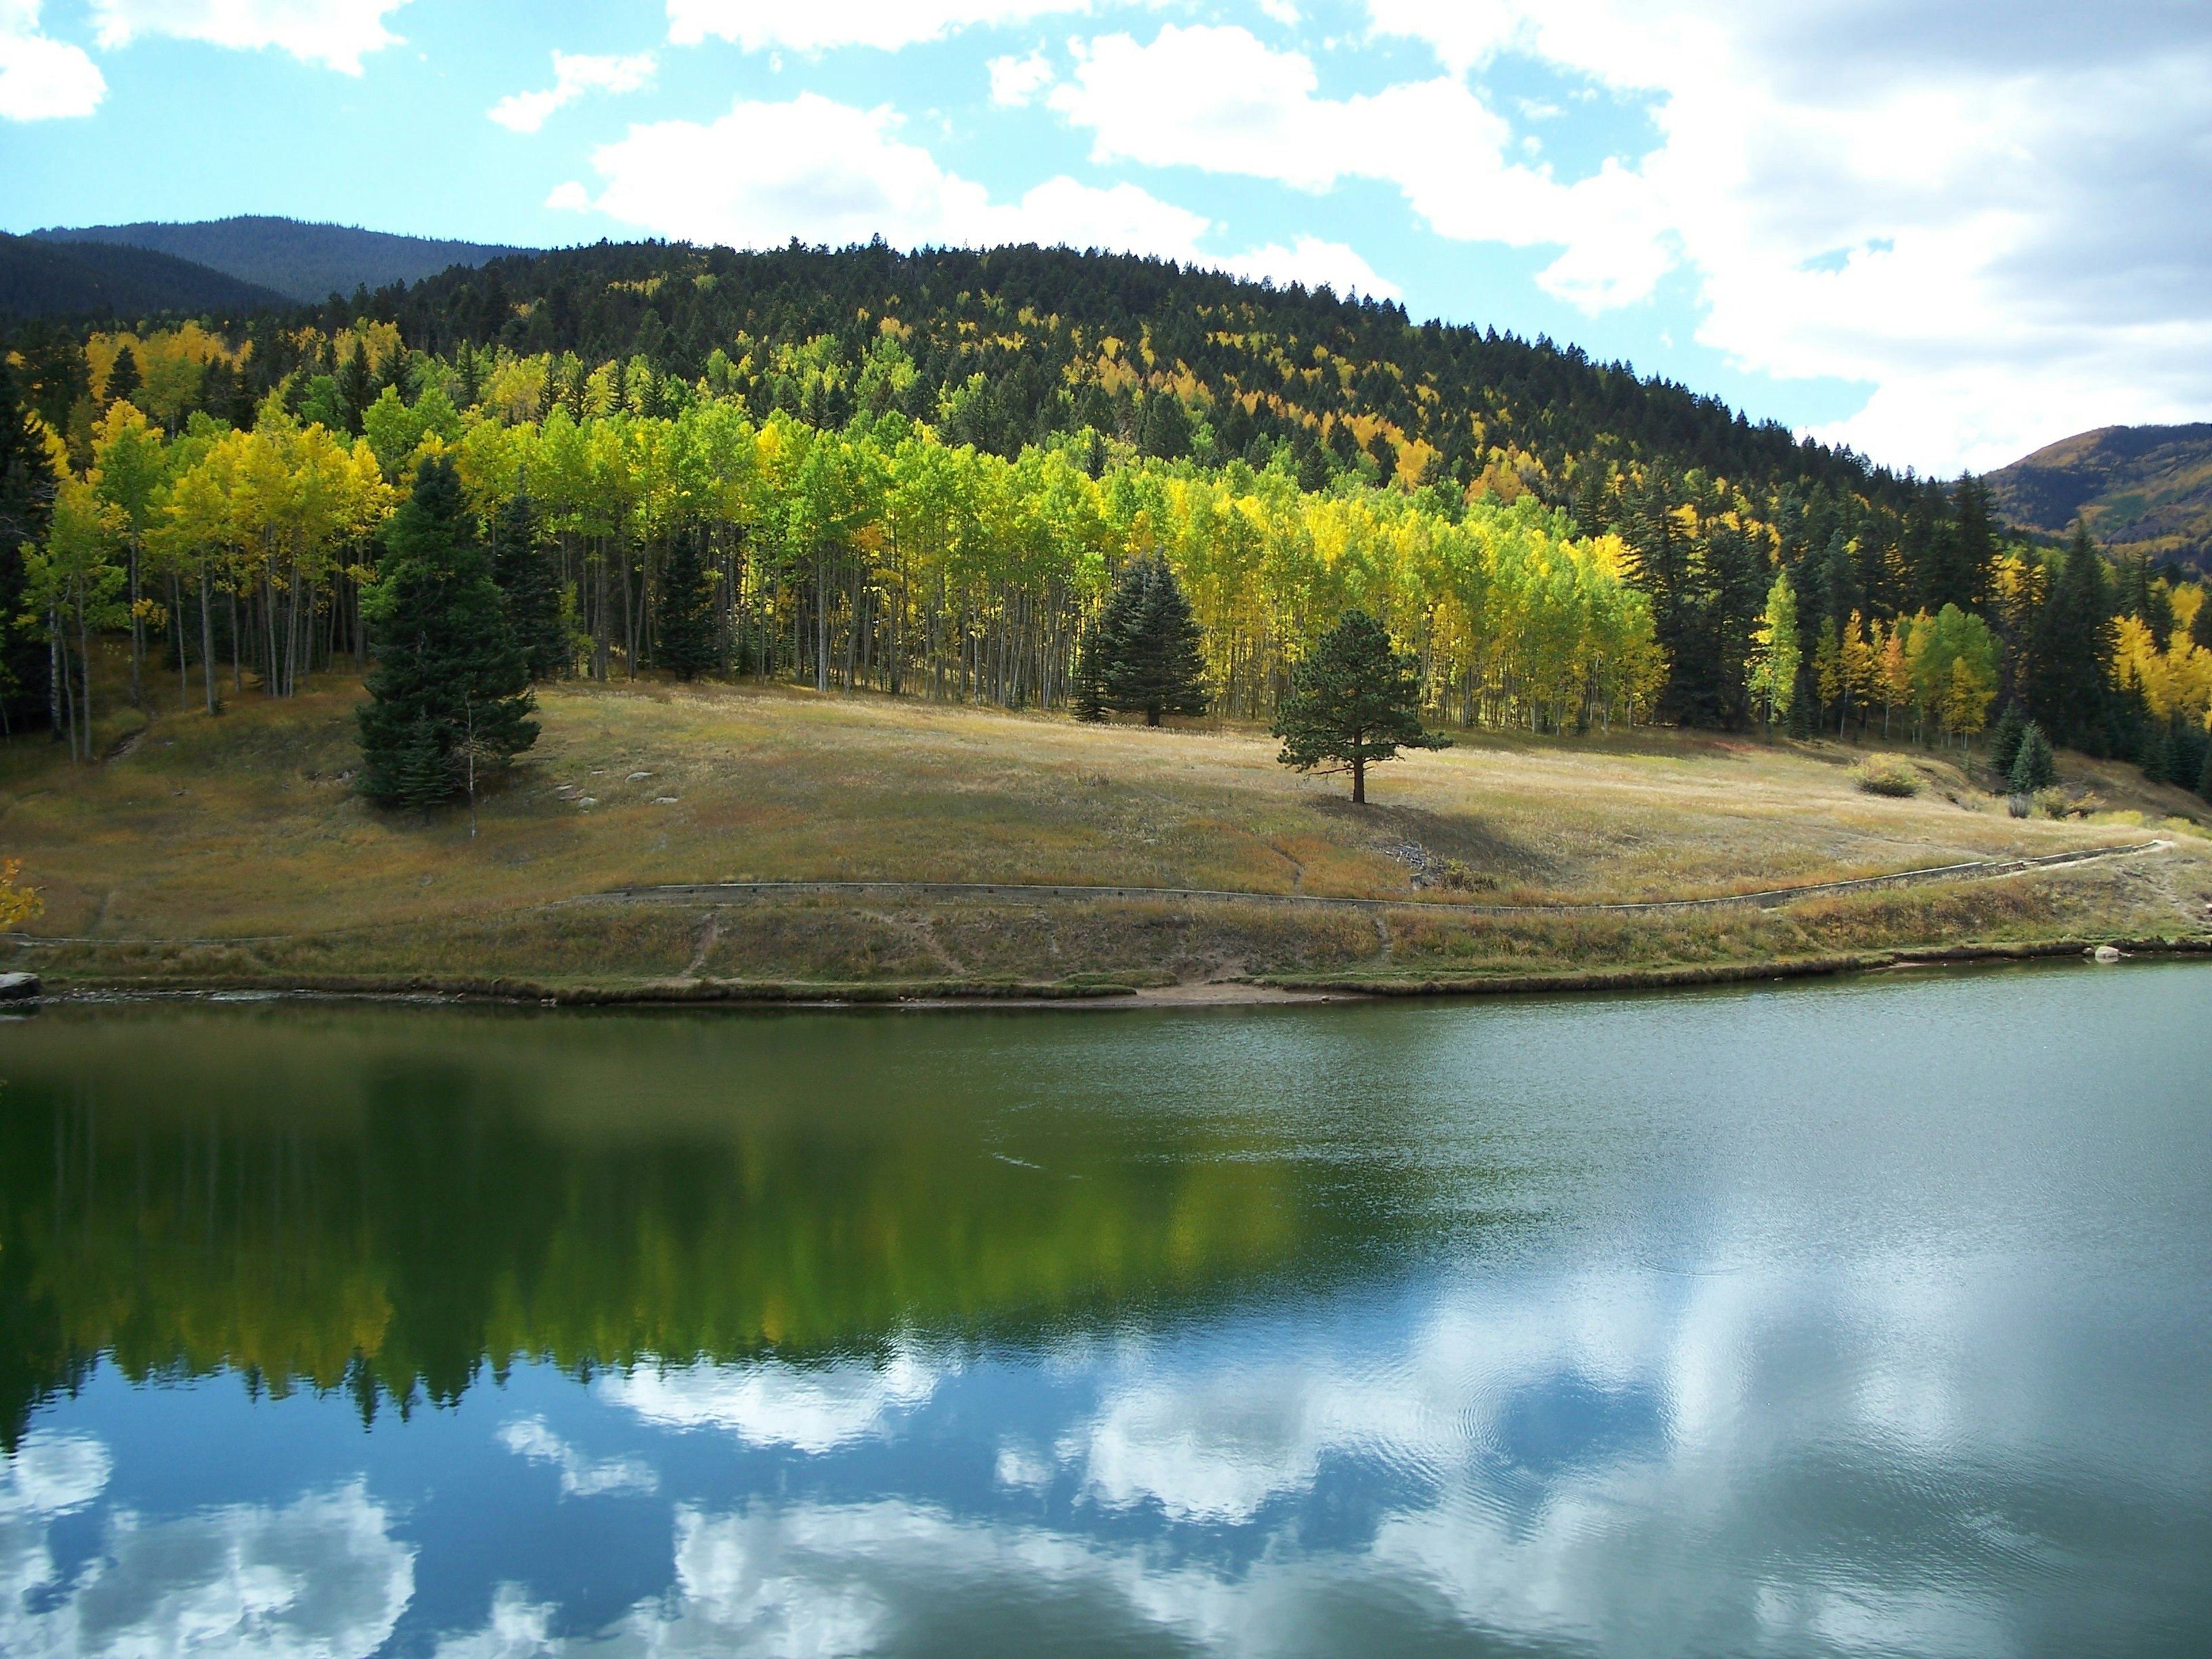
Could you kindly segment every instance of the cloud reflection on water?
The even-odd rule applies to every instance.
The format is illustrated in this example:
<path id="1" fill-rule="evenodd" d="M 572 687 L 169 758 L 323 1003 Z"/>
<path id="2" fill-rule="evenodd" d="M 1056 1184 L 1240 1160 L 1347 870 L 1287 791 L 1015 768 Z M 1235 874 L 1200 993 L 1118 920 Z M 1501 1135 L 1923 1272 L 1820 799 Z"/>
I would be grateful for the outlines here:
<path id="1" fill-rule="evenodd" d="M 92 1504 L 106 1486 L 112 1468 L 106 1449 L 87 1437 L 31 1437 L 0 1474 L 0 1653 L 64 1659 L 161 1659 L 193 1653 L 245 1656 L 246 1659 L 363 1659 L 384 1644 L 414 1594 L 415 1549 L 391 1536 L 392 1515 L 356 1481 L 280 1506 L 235 1504 L 153 1522 L 125 1509 L 107 1514 L 100 1555 L 64 1584 L 50 1539 L 54 1521 Z"/>
<path id="2" fill-rule="evenodd" d="M 1462 1279 L 1391 1306 L 1343 1307 L 1321 1320 L 1262 1315 L 1092 1352 L 1093 1370 L 1030 1367 L 1030 1382 L 1061 1404 L 1059 1427 L 1039 1440 L 1033 1421 L 972 1449 L 994 1477 L 983 1499 L 921 1490 L 859 1502 L 805 1495 L 676 1509 L 676 1596 L 643 1605 L 592 1643 L 627 1653 L 867 1651 L 958 1629 L 963 1609 L 1012 1607 L 1103 1648 L 1109 1632 L 1227 1654 L 1305 1649 L 1347 1598 L 1409 1631 L 1480 1630 L 1510 1643 L 1627 1652 L 2008 1652 L 2055 1607 L 2089 1607 L 2111 1569 L 2058 1513 L 2072 1504 L 2148 1516 L 2176 1504 L 2202 1528 L 2203 1455 L 2178 1448 L 2166 1463 L 2111 1457 L 2095 1309 L 2057 1294 L 2010 1261 L 1981 1267 L 1913 1257 L 1862 1262 L 1855 1270 Z M 702 1367 L 645 1389 L 603 1384 L 603 1397 L 659 1425 L 717 1427 L 826 1460 L 909 1428 L 941 1435 L 959 1396 L 955 1369 L 908 1351 L 884 1365 Z"/>

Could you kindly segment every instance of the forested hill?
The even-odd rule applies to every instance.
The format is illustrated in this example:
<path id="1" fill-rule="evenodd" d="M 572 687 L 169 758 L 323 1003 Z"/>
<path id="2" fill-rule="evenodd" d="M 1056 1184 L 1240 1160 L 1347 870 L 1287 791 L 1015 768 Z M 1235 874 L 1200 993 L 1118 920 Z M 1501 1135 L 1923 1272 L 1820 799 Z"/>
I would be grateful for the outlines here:
<path id="1" fill-rule="evenodd" d="M 957 436 L 999 454 L 1083 424 L 1130 437 L 1146 391 L 1169 387 L 1208 418 L 1202 446 L 1216 460 L 1327 441 L 1340 469 L 1366 453 L 1387 478 L 1405 464 L 1471 483 L 1490 459 L 1534 461 L 1556 488 L 1585 459 L 1651 461 L 1761 484 L 1802 479 L 1861 492 L 1876 481 L 1856 457 L 1799 443 L 1784 426 L 1751 423 L 1720 401 L 1565 349 L 1469 327 L 1413 323 L 1401 306 L 1265 285 L 1156 259 L 1026 246 L 900 253 L 886 247 L 744 252 L 678 245 L 602 243 L 444 273 L 374 301 L 411 343 L 445 353 L 459 343 L 575 355 L 586 364 L 641 355 L 685 380 L 707 374 L 714 350 L 762 371 L 779 350 L 806 346 L 823 367 L 820 407 L 798 412 L 833 426 L 848 416 L 872 345 L 887 331 L 898 337 L 916 373 L 900 398 L 907 412 L 931 420 L 979 374 L 988 394 L 959 399 Z"/>
<path id="2" fill-rule="evenodd" d="M 33 234 L 40 240 L 54 243 L 119 245 L 156 252 L 197 263 L 297 301 L 319 304 L 331 295 L 415 282 L 455 266 L 470 267 L 520 252 L 510 246 L 422 238 L 267 216 L 240 216 L 216 221 L 173 223 L 151 222 L 40 230 Z M 234 307 L 240 316 L 254 307 Z"/>
<path id="3" fill-rule="evenodd" d="M 1361 595 L 1427 663 L 1435 699 L 1466 718 L 1577 724 L 1626 714 L 1724 726 L 1785 719 L 1795 730 L 1911 706 L 1916 728 L 1961 738 L 2017 700 L 2063 742 L 2130 753 L 2182 708 L 2202 715 L 2197 595 L 2146 562 L 2015 544 L 1982 483 L 1901 476 L 1574 348 L 1410 318 L 1401 305 L 1253 283 L 1150 258 L 1025 246 L 901 253 L 882 245 L 750 252 L 647 242 L 507 256 L 220 327 L 106 332 L 30 325 L 10 343 L 13 378 L 88 484 L 134 419 L 150 421 L 209 499 L 269 469 L 323 478 L 331 444 L 397 489 L 424 454 L 456 451 L 477 514 L 502 511 L 525 474 L 548 497 L 598 673 L 660 663 L 654 609 L 705 544 L 732 564 L 720 574 L 722 660 L 738 662 L 738 616 L 765 672 L 827 676 L 836 630 L 850 673 L 901 687 L 921 639 L 937 684 L 952 651 L 972 689 L 979 641 L 1045 677 L 989 682 L 1014 700 L 1065 694 L 1068 659 L 1121 557 L 1164 541 L 1197 584 L 1222 708 L 1266 715 L 1313 629 Z M 965 523 L 922 593 L 887 550 L 933 468 L 945 470 L 932 524 Z M 852 499 L 806 494 L 850 465 Z M 710 489 L 677 457 L 712 453 Z M 1460 566 L 1437 550 L 1483 544 Z"/>
<path id="4" fill-rule="evenodd" d="M 2154 563 L 2170 561 L 2212 574 L 2212 422 L 2186 425 L 2111 427 L 2082 433 L 2051 445 L 1988 477 L 1998 508 L 2015 525 L 2045 534 L 2064 534 L 2077 519 L 2118 554 L 2141 554 Z"/>
<path id="5" fill-rule="evenodd" d="M 244 316 L 284 304 L 283 295 L 179 257 L 134 246 L 100 245 L 52 245 L 34 239 L 0 234 L 0 318 L 36 319 L 87 315 L 141 319 L 165 314 Z"/>

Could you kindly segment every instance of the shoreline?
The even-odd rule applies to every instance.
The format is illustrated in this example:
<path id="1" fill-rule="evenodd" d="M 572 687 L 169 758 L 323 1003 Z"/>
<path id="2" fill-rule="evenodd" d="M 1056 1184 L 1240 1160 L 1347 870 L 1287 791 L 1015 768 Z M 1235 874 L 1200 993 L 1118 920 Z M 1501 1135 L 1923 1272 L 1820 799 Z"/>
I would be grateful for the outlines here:
<path id="1" fill-rule="evenodd" d="M 862 984 L 708 981 L 613 986 L 545 986 L 509 980 L 295 976 L 274 984 L 265 978 L 114 980 L 68 976 L 12 1005 L 21 1009 L 147 1001 L 353 1001 L 389 1004 L 588 1009 L 896 1008 L 911 1010 L 1164 1008 L 1342 1004 L 1425 998 L 1447 1000 L 1692 988 L 1940 968 L 1990 966 L 2089 957 L 2101 946 L 2115 947 L 2124 959 L 2212 957 L 2212 936 L 2185 939 L 2070 939 L 2034 943 L 1931 946 L 1735 963 L 1414 979 L 1271 975 L 1198 981 L 1169 986 L 957 981 Z"/>

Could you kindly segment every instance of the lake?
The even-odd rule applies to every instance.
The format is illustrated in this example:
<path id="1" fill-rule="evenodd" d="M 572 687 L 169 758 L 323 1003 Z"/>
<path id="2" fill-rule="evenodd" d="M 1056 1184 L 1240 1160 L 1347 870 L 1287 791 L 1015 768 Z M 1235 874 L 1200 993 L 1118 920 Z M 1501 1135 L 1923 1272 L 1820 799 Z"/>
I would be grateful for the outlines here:
<path id="1" fill-rule="evenodd" d="M 0 1650 L 10 1655 L 1062 1654 L 2136 1655 L 2204 1651 L 2212 1598 L 2212 971 L 2136 963 L 1574 1000 L 1152 1011 L 572 1013 L 261 1002 L 53 1007 L 0 1028 Z"/>

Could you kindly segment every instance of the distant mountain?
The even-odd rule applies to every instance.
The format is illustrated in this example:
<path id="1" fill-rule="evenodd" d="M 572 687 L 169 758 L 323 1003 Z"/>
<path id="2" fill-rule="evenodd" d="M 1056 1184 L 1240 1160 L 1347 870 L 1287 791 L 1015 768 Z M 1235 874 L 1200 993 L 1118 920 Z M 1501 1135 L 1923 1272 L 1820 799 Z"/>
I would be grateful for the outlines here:
<path id="1" fill-rule="evenodd" d="M 472 267 L 528 249 L 419 238 L 273 216 L 243 216 L 216 221 L 42 229 L 31 234 L 45 241 L 75 244 L 118 244 L 152 250 L 190 260 L 302 302 L 319 303 L 335 292 L 349 297 L 358 285 L 374 290 L 397 282 L 414 283 L 455 266 Z"/>
<path id="2" fill-rule="evenodd" d="M 2056 534 L 2068 533 L 2078 516 L 2097 538 L 2122 553 L 2146 552 L 2154 561 L 2168 559 L 2212 574 L 2212 422 L 2185 425 L 2117 427 L 2095 429 L 2056 442 L 1988 477 L 1997 507 L 2007 520 L 2021 527 Z"/>
<path id="3" fill-rule="evenodd" d="M 147 248 L 95 243 L 55 245 L 0 233 L 0 318 L 25 319 L 105 315 L 136 320 L 165 313 L 239 318 L 288 303 L 281 294 L 205 265 Z"/>

